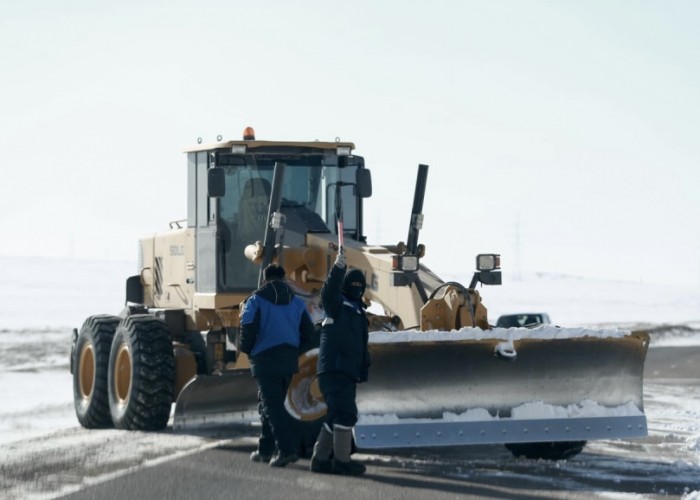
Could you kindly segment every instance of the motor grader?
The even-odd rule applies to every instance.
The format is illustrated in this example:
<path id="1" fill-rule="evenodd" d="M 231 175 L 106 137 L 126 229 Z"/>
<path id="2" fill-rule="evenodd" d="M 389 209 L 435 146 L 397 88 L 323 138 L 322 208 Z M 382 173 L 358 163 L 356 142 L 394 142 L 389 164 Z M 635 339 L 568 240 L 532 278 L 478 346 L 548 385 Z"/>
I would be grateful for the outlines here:
<path id="1" fill-rule="evenodd" d="M 407 240 L 390 245 L 369 244 L 363 225 L 364 199 L 372 195 L 371 173 L 350 142 L 320 142 L 260 141 L 248 127 L 243 139 L 187 148 L 187 219 L 170 223 L 168 230 L 139 240 L 138 275 L 127 277 L 125 307 L 118 315 L 91 315 L 74 334 L 71 363 L 77 419 L 86 428 L 114 427 L 131 430 L 155 430 L 167 427 L 174 401 L 174 431 L 193 432 L 257 420 L 257 389 L 245 354 L 238 351 L 240 305 L 261 284 L 262 268 L 271 261 L 283 265 L 294 292 L 305 300 L 312 319 L 319 324 L 324 317 L 318 293 L 342 244 L 350 267 L 364 271 L 368 285 L 364 298 L 369 307 L 371 368 L 368 383 L 359 385 L 357 399 L 360 419 L 355 429 L 355 446 L 366 449 L 503 443 L 516 455 L 559 459 L 579 453 L 587 440 L 646 436 L 647 430 L 643 411 L 642 374 L 649 338 L 645 332 L 599 331 L 546 326 L 504 329 L 491 327 L 478 286 L 501 284 L 500 255 L 479 254 L 471 283 L 444 282 L 421 262 L 426 249 L 419 241 L 428 167 L 419 165 Z M 315 378 L 316 350 L 300 353 L 299 368 L 287 397 L 287 408 L 299 431 L 301 453 L 309 452 L 326 410 Z"/>

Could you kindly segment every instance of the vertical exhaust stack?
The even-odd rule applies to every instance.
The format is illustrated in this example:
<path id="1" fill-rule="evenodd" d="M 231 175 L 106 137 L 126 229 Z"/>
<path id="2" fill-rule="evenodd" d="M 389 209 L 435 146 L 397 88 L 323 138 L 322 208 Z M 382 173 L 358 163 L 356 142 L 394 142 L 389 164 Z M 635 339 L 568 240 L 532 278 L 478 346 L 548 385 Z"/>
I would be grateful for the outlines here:
<path id="1" fill-rule="evenodd" d="M 399 254 L 394 256 L 392 264 L 393 273 L 392 286 L 408 286 L 415 285 L 423 304 L 429 300 L 425 288 L 420 280 L 418 272 L 420 268 L 419 261 L 424 252 L 423 246 L 418 244 L 418 237 L 423 224 L 423 215 L 422 211 L 426 188 L 428 169 L 428 165 L 420 164 L 418 171 L 406 245 L 399 244 Z"/>
<path id="2" fill-rule="evenodd" d="M 271 195 L 266 222 L 266 228 L 264 240 L 262 261 L 259 273 L 258 282 L 258 287 L 262 286 L 263 278 L 263 274 L 265 267 L 271 263 L 274 257 L 274 252 L 277 235 L 277 231 L 281 226 L 281 214 L 280 214 L 282 194 L 282 187 L 286 165 L 277 161 L 274 169 Z"/>
<path id="3" fill-rule="evenodd" d="M 422 213 L 427 181 L 428 165 L 419 164 L 412 211 L 407 242 L 407 252 L 411 255 L 415 256 L 417 264 L 421 255 L 418 255 L 418 236 L 423 224 L 423 213 Z M 427 303 L 428 297 L 424 287 L 420 280 L 417 274 L 414 283 L 423 303 Z"/>
<path id="4" fill-rule="evenodd" d="M 426 189 L 428 170 L 429 166 L 424 164 L 419 164 L 412 210 L 407 241 L 407 253 L 411 255 L 417 255 L 419 231 L 422 229 L 423 219 L 423 214 L 422 212 Z"/>

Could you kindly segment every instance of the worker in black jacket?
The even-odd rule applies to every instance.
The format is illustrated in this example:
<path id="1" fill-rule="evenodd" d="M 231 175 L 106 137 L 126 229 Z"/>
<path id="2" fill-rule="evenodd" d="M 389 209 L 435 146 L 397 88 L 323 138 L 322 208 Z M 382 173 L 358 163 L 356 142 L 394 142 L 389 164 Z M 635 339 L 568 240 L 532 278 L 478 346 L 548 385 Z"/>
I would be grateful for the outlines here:
<path id="1" fill-rule="evenodd" d="M 327 316 L 323 323 L 317 369 L 319 385 L 328 409 L 327 417 L 316 441 L 310 467 L 312 471 L 348 475 L 362 475 L 366 469 L 364 465 L 350 459 L 352 444 L 352 430 L 359 416 L 355 400 L 357 383 L 367 381 L 369 363 L 368 340 L 368 323 L 362 298 L 367 283 L 362 271 L 355 269 L 346 273 L 345 255 L 341 247 L 334 265 L 321 291 L 323 307 Z"/>
<path id="2" fill-rule="evenodd" d="M 258 382 L 262 427 L 257 450 L 251 454 L 251 461 L 267 462 L 274 467 L 283 467 L 298 460 L 297 447 L 298 439 L 293 434 L 284 401 L 293 374 L 298 371 L 298 359 L 301 349 L 311 341 L 314 331 L 314 327 L 303 300 L 297 297 L 284 281 L 285 273 L 283 268 L 272 263 L 264 269 L 264 284 L 245 301 L 241 314 L 241 333 L 240 350 L 249 355 L 252 375 Z M 273 456 L 275 444 L 279 452 Z"/>

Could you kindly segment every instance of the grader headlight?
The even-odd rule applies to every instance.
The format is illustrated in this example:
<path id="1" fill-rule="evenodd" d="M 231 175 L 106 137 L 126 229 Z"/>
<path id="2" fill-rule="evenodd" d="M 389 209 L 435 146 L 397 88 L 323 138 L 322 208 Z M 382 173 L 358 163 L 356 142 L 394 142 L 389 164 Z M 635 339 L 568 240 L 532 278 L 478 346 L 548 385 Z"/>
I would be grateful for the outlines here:
<path id="1" fill-rule="evenodd" d="M 470 289 L 474 289 L 478 282 L 486 285 L 499 285 L 502 283 L 500 267 L 501 265 L 500 258 L 500 254 L 479 254 L 476 258 L 476 263 L 477 271 L 475 272 L 469 287 Z"/>
<path id="2" fill-rule="evenodd" d="M 402 267 L 404 271 L 408 271 L 413 272 L 418 270 L 418 257 L 411 255 L 404 255 L 401 260 L 402 262 Z"/>
<path id="3" fill-rule="evenodd" d="M 479 254 L 476 258 L 476 266 L 477 270 L 482 271 L 491 271 L 495 270 L 500 269 L 500 254 Z"/>
<path id="4" fill-rule="evenodd" d="M 403 271 L 414 272 L 418 270 L 419 266 L 419 260 L 417 256 L 411 255 L 394 255 L 392 258 L 392 270 L 397 271 Z"/>

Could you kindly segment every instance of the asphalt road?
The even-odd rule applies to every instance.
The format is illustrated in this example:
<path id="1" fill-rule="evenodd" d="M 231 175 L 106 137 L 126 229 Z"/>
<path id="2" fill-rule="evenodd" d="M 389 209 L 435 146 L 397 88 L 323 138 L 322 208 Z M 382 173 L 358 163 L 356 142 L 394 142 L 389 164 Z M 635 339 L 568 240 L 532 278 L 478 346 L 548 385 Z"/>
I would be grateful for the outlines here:
<path id="1" fill-rule="evenodd" d="M 88 488 L 64 498 L 77 499 L 169 498 L 174 499 L 195 498 L 218 499 L 277 499 L 296 500 L 320 498 L 337 500 L 367 498 L 398 499 L 450 499 L 468 496 L 499 498 L 512 498 L 515 492 L 522 498 L 551 498 L 554 492 L 529 489 L 522 491 L 513 489 L 512 484 L 489 483 L 429 475 L 413 470 L 404 470 L 395 463 L 384 464 L 372 461 L 365 476 L 352 478 L 314 474 L 308 471 L 308 460 L 302 460 L 283 469 L 271 469 L 268 465 L 249 462 L 248 456 L 254 448 L 253 442 L 241 442 L 208 451 L 182 459 L 176 460 Z M 482 454 L 502 453 L 499 447 L 483 447 Z M 587 496 L 581 491 L 581 498 Z"/>

